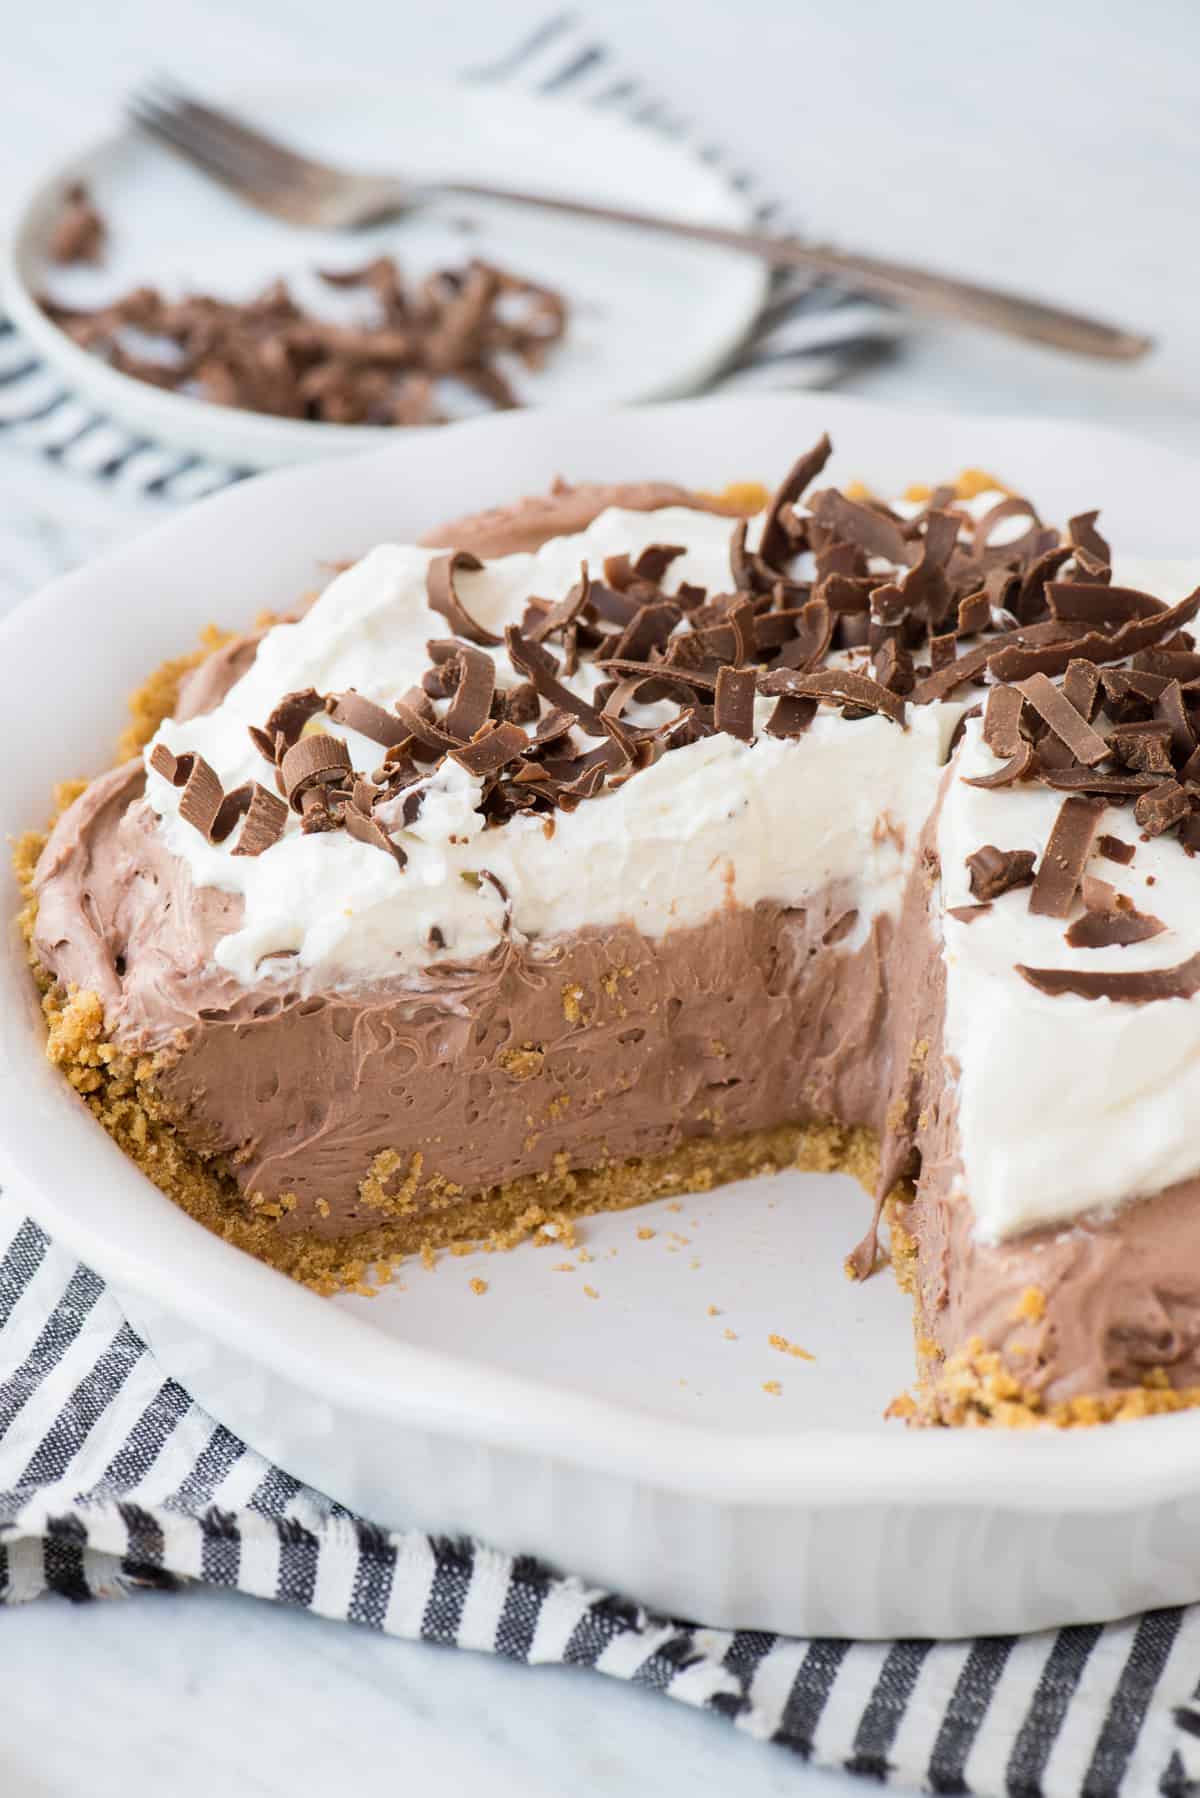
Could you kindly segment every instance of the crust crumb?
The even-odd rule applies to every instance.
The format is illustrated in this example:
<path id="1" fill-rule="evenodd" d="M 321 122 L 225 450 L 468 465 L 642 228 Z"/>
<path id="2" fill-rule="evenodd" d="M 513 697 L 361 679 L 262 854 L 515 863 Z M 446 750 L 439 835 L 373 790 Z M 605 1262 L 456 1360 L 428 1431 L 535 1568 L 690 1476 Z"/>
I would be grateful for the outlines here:
<path id="1" fill-rule="evenodd" d="M 811 1362 L 815 1361 L 816 1357 L 798 1345 L 789 1341 L 786 1337 L 777 1333 L 771 1333 L 768 1338 L 769 1346 L 776 1350 L 792 1357 Z"/>
<path id="2" fill-rule="evenodd" d="M 1035 1285 L 1026 1288 L 1012 1314 L 1012 1322 L 1038 1323 L 1044 1318 L 1046 1310 L 1046 1300 L 1044 1292 Z"/>
<path id="3" fill-rule="evenodd" d="M 762 1391 L 773 1396 L 779 1396 L 782 1392 L 782 1386 L 780 1381 L 775 1379 L 770 1379 L 762 1383 Z"/>
<path id="4" fill-rule="evenodd" d="M 521 1082 L 536 1076 L 541 1071 L 545 1058 L 545 1051 L 529 1042 L 520 1047 L 501 1051 L 497 1058 L 498 1064 L 514 1081 Z"/>

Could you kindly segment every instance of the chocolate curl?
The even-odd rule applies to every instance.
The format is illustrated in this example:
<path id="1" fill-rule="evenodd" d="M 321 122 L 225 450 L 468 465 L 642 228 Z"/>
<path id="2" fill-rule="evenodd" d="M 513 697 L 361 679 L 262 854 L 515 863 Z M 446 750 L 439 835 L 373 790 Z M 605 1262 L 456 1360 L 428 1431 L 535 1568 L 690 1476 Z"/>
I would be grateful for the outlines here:
<path id="1" fill-rule="evenodd" d="M 244 814 L 244 820 L 237 842 L 232 851 L 234 855 L 257 856 L 275 844 L 283 834 L 288 809 L 281 799 L 256 782 L 249 782 L 227 795 L 214 828 L 214 840 L 223 840 L 230 832 L 237 817 Z"/>
<path id="2" fill-rule="evenodd" d="M 347 831 L 354 839 L 379 849 L 389 854 L 401 870 L 406 866 L 407 856 L 401 846 L 395 843 L 375 818 L 364 814 L 354 805 L 346 807 L 342 815 L 342 821 Z"/>
<path id="3" fill-rule="evenodd" d="M 305 813 L 304 797 L 316 788 L 342 784 L 351 773 L 351 761 L 346 745 L 339 738 L 323 733 L 301 739 L 286 750 L 279 766 L 285 795 L 292 811 Z"/>
<path id="4" fill-rule="evenodd" d="M 484 566 L 484 562 L 467 550 L 458 550 L 435 558 L 429 564 L 426 580 L 427 602 L 430 608 L 447 619 L 455 635 L 482 647 L 498 647 L 501 639 L 476 621 L 465 608 L 456 590 L 455 575 L 460 571 L 481 571 Z"/>
<path id="5" fill-rule="evenodd" d="M 395 711 L 408 737 L 421 746 L 422 753 L 417 759 L 427 760 L 445 753 L 454 747 L 458 740 L 434 718 L 432 705 L 427 696 L 420 688 L 411 688 L 404 696 L 393 702 Z"/>
<path id="6" fill-rule="evenodd" d="M 155 745 L 150 757 L 150 767 L 177 788 L 183 788 L 178 808 L 180 816 L 200 832 L 207 841 L 214 841 L 213 831 L 225 797 L 220 781 L 211 766 L 196 752 L 187 752 L 177 758 L 162 742 Z"/>
<path id="7" fill-rule="evenodd" d="M 300 737 L 304 727 L 312 718 L 324 710 L 325 700 L 313 688 L 290 692 L 280 700 L 267 719 L 263 732 L 256 734 L 254 726 L 250 731 L 257 744 L 261 734 L 271 743 L 270 759 L 274 759 L 277 740 L 282 735 L 286 747 L 291 747 Z"/>
<path id="8" fill-rule="evenodd" d="M 590 605 L 591 583 L 587 561 L 582 561 L 580 568 L 580 579 L 568 591 L 564 598 L 549 608 L 533 626 L 523 633 L 530 642 L 540 643 L 555 634 L 560 634 L 579 619 Z"/>
<path id="9" fill-rule="evenodd" d="M 715 694 L 715 717 L 716 729 L 745 742 L 753 741 L 754 730 L 754 706 L 757 678 L 754 669 L 738 669 L 728 665 L 721 668 L 717 676 Z"/>
<path id="10" fill-rule="evenodd" d="M 532 643 L 512 625 L 505 630 L 505 642 L 509 658 L 517 672 L 526 676 L 545 700 L 572 715 L 587 736 L 600 737 L 606 734 L 598 710 L 561 682 L 553 656 L 540 644 Z"/>
<path id="11" fill-rule="evenodd" d="M 685 546 L 655 543 L 647 546 L 640 552 L 633 566 L 633 572 L 638 579 L 659 585 L 671 564 L 686 553 Z"/>
<path id="12" fill-rule="evenodd" d="M 1099 513 L 1097 509 L 1071 517 L 1068 522 L 1068 539 L 1071 546 L 1081 551 L 1095 562 L 1111 566 L 1112 558 L 1111 549 L 1107 541 L 1095 527 Z"/>
<path id="13" fill-rule="evenodd" d="M 402 741 L 407 733 L 398 719 L 383 708 L 352 689 L 342 693 L 330 694 L 324 701 L 325 710 L 333 720 L 379 744 L 388 749 Z"/>
<path id="14" fill-rule="evenodd" d="M 743 518 L 736 522 L 731 533 L 729 554 L 731 575 L 735 588 L 740 592 L 763 593 L 770 592 L 777 575 L 768 567 L 759 555 L 746 548 L 747 520 Z"/>
<path id="15" fill-rule="evenodd" d="M 1168 968 L 1126 973 L 1117 972 L 1035 968 L 1017 964 L 1016 971 L 1032 986 L 1050 996 L 1074 995 L 1089 1000 L 1104 998 L 1117 1003 L 1138 1004 L 1176 998 L 1190 999 L 1200 992 L 1200 952 L 1187 960 Z"/>
<path id="16" fill-rule="evenodd" d="M 801 622 L 792 641 L 784 644 L 775 666 L 805 673 L 814 671 L 823 660 L 831 645 L 836 618 L 825 600 L 813 598 L 800 607 Z"/>
<path id="17" fill-rule="evenodd" d="M 615 642 L 605 643 L 606 653 L 613 657 L 631 660 L 646 660 L 652 652 L 665 646 L 682 617 L 680 609 L 669 601 L 657 600 L 640 608 L 626 628 L 620 633 Z"/>
<path id="18" fill-rule="evenodd" d="M 488 719 L 495 687 L 495 666 L 491 657 L 481 649 L 463 646 L 458 655 L 459 677 L 453 700 L 442 720 L 442 727 L 448 735 L 460 741 L 465 741 L 475 736 Z"/>
<path id="19" fill-rule="evenodd" d="M 777 669 L 762 678 L 759 689 L 765 693 L 814 698 L 824 703 L 835 703 L 876 713 L 905 728 L 905 700 L 865 675 L 847 670 L 829 670 L 811 674 L 799 674 Z"/>
<path id="20" fill-rule="evenodd" d="M 455 746 L 448 752 L 468 773 L 483 778 L 496 773 L 530 746 L 530 739 L 518 726 L 505 722 L 482 731 L 469 743 Z"/>
<path id="21" fill-rule="evenodd" d="M 871 556 L 878 556 L 895 566 L 910 567 L 922 554 L 920 546 L 908 541 L 898 523 L 881 510 L 849 499 L 836 489 L 830 488 L 814 494 L 809 503 L 810 510 L 819 523 L 831 531 L 836 542 L 849 544 Z"/>
<path id="22" fill-rule="evenodd" d="M 1041 521 L 1033 505 L 1021 496 L 1009 495 L 992 506 L 975 524 L 973 535 L 973 551 L 976 558 L 982 559 L 991 547 L 991 538 L 999 524 L 1013 518 L 1021 517 L 1028 518 L 1031 529 L 1040 528 Z M 1020 537 L 997 547 L 996 551 L 1006 559 L 1017 555 L 1029 535 L 1028 531 Z"/>
<path id="23" fill-rule="evenodd" d="M 799 534 L 792 510 L 814 479 L 822 472 L 832 453 L 832 445 L 827 434 L 823 434 L 819 441 L 793 464 L 769 502 L 765 515 L 758 555 L 761 562 L 772 568 L 797 551 Z"/>

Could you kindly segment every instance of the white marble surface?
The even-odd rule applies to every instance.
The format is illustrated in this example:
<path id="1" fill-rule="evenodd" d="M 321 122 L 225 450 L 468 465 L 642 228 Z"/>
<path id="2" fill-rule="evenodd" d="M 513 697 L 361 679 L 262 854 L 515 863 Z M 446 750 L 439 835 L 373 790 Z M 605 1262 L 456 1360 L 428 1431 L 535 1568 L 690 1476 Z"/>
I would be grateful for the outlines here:
<path id="1" fill-rule="evenodd" d="M 835 240 L 1037 290 L 1157 333 L 1156 357 L 1130 370 L 1076 362 L 969 333 L 919 331 L 896 361 L 859 372 L 849 386 L 909 406 L 1080 417 L 1127 428 L 1186 449 L 1200 442 L 1200 336 L 1194 301 L 1200 258 L 1192 223 L 1200 121 L 1192 93 L 1200 20 L 1188 0 L 1145 0 L 1134 12 L 1068 0 L 996 11 L 936 0 L 901 9 L 876 0 L 780 7 L 776 0 L 742 0 L 734 15 L 726 1 L 607 0 L 591 8 L 599 36 L 661 85 L 796 200 L 816 231 Z M 49 1600 L 5 1617 L 0 1790 L 17 1798 L 140 1798 L 141 1793 L 307 1794 L 391 1783 L 428 1798 L 472 1789 L 491 1794 L 784 1793 L 851 1789 L 708 1718 L 578 1672 L 532 1671 L 403 1644 L 230 1597 L 198 1593 L 77 1609 Z M 400 65 L 446 72 L 496 54 L 548 12 L 547 0 L 511 0 L 503 13 L 480 0 L 439 8 L 315 0 L 116 0 L 101 9 L 48 0 L 4 13 L 4 102 L 0 109 L 0 208 L 61 145 L 104 129 L 117 96 L 137 78 L 161 66 L 217 88 L 232 71 L 246 75 Z M 84 486 L 0 449 L 0 605 L 145 519 Z"/>
<path id="2" fill-rule="evenodd" d="M 199 1591 L 72 1608 L 60 1600 L 42 1600 L 4 1617 L 3 1679 L 0 1691 L 0 1791 L 7 1798 L 300 1798 L 391 1790 L 418 1798 L 617 1798 L 653 1793 L 656 1798 L 845 1798 L 862 1788 L 857 1780 L 807 1767 L 787 1751 L 761 1745 L 714 1718 L 575 1669 L 525 1669 L 479 1656 L 383 1639 L 357 1628 L 286 1612 L 250 1599 Z"/>

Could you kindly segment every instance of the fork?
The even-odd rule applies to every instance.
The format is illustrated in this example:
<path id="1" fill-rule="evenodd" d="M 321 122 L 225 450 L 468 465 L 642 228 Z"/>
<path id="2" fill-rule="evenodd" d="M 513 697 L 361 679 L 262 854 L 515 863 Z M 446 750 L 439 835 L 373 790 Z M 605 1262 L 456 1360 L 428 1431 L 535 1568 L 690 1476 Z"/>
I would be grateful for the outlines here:
<path id="1" fill-rule="evenodd" d="M 865 293 L 938 318 L 980 326 L 1077 354 L 1119 361 L 1137 360 L 1153 346 L 1152 338 L 1007 291 L 985 287 L 894 262 L 757 231 L 743 231 L 551 195 L 456 180 L 413 185 L 398 177 L 342 169 L 306 156 L 233 115 L 160 80 L 136 92 L 126 104 L 131 122 L 166 144 L 249 203 L 294 225 L 330 231 L 349 231 L 408 213 L 444 196 L 512 202 L 563 215 L 643 230 L 751 254 L 775 268 L 790 267 L 849 282 Z"/>

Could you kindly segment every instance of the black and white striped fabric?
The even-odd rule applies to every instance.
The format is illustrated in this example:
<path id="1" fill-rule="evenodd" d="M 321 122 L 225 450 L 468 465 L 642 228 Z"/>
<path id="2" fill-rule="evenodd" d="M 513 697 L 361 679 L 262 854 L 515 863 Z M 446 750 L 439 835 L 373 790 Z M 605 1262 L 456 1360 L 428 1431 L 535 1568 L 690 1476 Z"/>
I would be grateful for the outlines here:
<path id="1" fill-rule="evenodd" d="M 383 1532 L 265 1461 L 197 1407 L 157 1366 L 96 1274 L 78 1264 L 0 1195 L 0 1600 L 16 1603 L 50 1591 L 78 1601 L 195 1580 L 295 1606 L 396 1636 L 493 1654 L 528 1664 L 571 1664 L 622 1679 L 723 1717 L 737 1728 L 809 1759 L 901 1786 L 1001 1798 L 1107 1798 L 1118 1793 L 1183 1798 L 1200 1789 L 1200 1608 L 1163 1610 L 1118 1625 L 960 1642 L 796 1640 L 753 1631 L 732 1632 L 653 1615 L 630 1601 L 477 1543 Z"/>
<path id="2" fill-rule="evenodd" d="M 136 434 L 65 389 L 60 378 L 7 321 L 0 316 L 0 443 L 10 442 L 72 472 L 96 479 L 125 499 L 185 503 L 225 487 L 251 471 L 175 451 Z M 772 279 L 768 300 L 746 342 L 710 384 L 725 392 L 826 387 L 864 360 L 886 351 L 902 329 L 901 315 L 838 287 L 795 272 L 781 271 Z M 567 93 L 587 104 L 617 112 L 644 128 L 689 144 L 699 158 L 725 173 L 730 183 L 752 203 L 756 222 L 782 231 L 796 228 L 796 222 L 733 160 L 725 146 L 708 138 L 645 84 L 629 75 L 603 43 L 565 14 L 549 20 L 505 57 L 466 72 L 474 80 L 511 83 L 532 92 Z"/>

